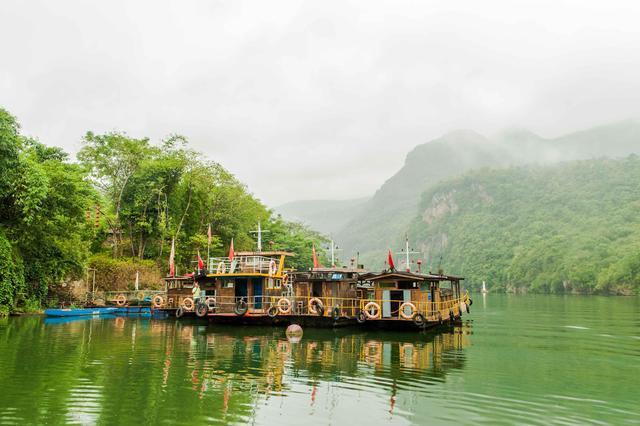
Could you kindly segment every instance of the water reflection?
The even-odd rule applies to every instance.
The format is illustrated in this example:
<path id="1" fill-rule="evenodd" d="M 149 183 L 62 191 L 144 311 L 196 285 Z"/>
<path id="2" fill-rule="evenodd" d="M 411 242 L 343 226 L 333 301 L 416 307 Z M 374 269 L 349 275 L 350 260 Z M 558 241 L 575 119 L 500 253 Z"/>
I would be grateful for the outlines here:
<path id="1" fill-rule="evenodd" d="M 122 423 L 163 423 L 196 424 L 209 423 L 302 424 L 411 424 L 440 423 L 471 424 L 639 424 L 638 403 L 640 298 L 487 295 L 476 298 L 472 309 L 473 333 L 469 324 L 444 334 L 429 334 L 305 329 L 301 343 L 288 342 L 283 329 L 262 328 L 212 327 L 196 323 L 123 318 L 119 320 L 98 318 L 51 325 L 39 318 L 0 318 L 0 424 Z"/>
<path id="2" fill-rule="evenodd" d="M 194 323 L 117 317 L 113 318 L 92 318 L 80 321 L 55 322 L 26 318 L 5 323 L 0 336 L 0 384 L 4 387 L 0 399 L 0 419 L 2 423 L 39 422 L 43 421 L 88 423 L 105 422 L 189 422 L 216 421 L 244 423 L 250 419 L 268 424 L 275 415 L 308 415 L 310 408 L 316 415 L 333 416 L 350 403 L 370 399 L 369 408 L 352 408 L 364 418 L 372 411 L 393 415 L 397 399 L 402 391 L 420 392 L 431 384 L 443 382 L 450 371 L 463 369 L 465 363 L 464 348 L 470 344 L 470 329 L 465 326 L 444 334 L 390 333 L 364 333 L 357 330 L 306 330 L 300 343 L 288 342 L 283 329 L 215 327 Z"/>

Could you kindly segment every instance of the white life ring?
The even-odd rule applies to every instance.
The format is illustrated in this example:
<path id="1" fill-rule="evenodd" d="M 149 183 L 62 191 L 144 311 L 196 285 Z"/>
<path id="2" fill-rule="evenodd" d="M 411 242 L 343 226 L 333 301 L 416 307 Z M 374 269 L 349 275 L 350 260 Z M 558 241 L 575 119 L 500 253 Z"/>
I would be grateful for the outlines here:
<path id="1" fill-rule="evenodd" d="M 155 308 L 159 308 L 163 306 L 164 302 L 164 300 L 162 296 L 160 295 L 155 295 L 152 301 L 153 305 Z"/>
<path id="2" fill-rule="evenodd" d="M 406 302 L 401 305 L 400 306 L 399 311 L 400 309 L 400 315 L 403 319 L 410 320 L 414 317 L 417 311 L 417 310 L 416 306 L 412 303 L 408 302 Z M 410 314 L 405 313 L 405 308 L 410 306 L 411 310 Z"/>
<path id="3" fill-rule="evenodd" d="M 308 304 L 308 308 L 309 310 L 312 314 L 317 315 L 318 313 L 316 307 L 319 307 L 320 309 L 324 309 L 324 306 L 322 302 L 319 298 L 315 297 L 309 300 Z"/>
<path id="4" fill-rule="evenodd" d="M 285 298 L 282 298 L 278 300 L 277 305 L 278 311 L 282 314 L 289 314 L 291 311 L 293 303 L 290 300 Z M 286 308 L 282 306 L 286 304 Z"/>
<path id="5" fill-rule="evenodd" d="M 205 302 L 208 308 L 208 310 L 212 310 L 214 309 L 216 305 L 216 301 L 215 297 L 206 297 Z"/>
<path id="6" fill-rule="evenodd" d="M 363 310 L 368 319 L 375 319 L 379 317 L 380 315 L 380 305 L 375 302 L 371 301 L 366 304 Z M 371 311 L 372 311 L 371 307 L 372 308 L 374 313 L 370 312 Z"/>
<path id="7" fill-rule="evenodd" d="M 275 260 L 272 259 L 269 263 L 269 276 L 272 276 L 276 274 L 277 270 L 277 266 Z"/>
<path id="8" fill-rule="evenodd" d="M 190 311 L 193 310 L 194 306 L 194 302 L 192 298 L 191 297 L 187 297 L 182 300 L 182 306 L 186 311 Z"/>
<path id="9" fill-rule="evenodd" d="M 226 266 L 224 262 L 225 261 L 221 261 L 217 266 L 216 273 L 218 274 L 222 274 L 226 273 Z"/>

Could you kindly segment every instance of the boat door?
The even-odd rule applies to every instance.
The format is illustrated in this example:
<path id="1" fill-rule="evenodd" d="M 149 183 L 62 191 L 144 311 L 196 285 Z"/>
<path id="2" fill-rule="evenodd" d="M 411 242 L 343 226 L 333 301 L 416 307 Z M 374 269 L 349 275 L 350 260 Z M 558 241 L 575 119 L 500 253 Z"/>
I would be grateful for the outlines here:
<path id="1" fill-rule="evenodd" d="M 235 284 L 235 294 L 236 300 L 240 300 L 240 298 L 244 298 L 244 300 L 248 302 L 247 296 L 248 296 L 247 280 L 245 279 L 236 279 Z"/>
<path id="2" fill-rule="evenodd" d="M 411 290 L 403 290 L 403 302 L 406 303 L 410 303 L 411 301 Z M 411 310 L 412 308 L 408 306 L 407 305 L 404 309 L 404 313 L 407 315 L 411 315 Z"/>
<path id="3" fill-rule="evenodd" d="M 391 298 L 390 293 L 392 293 L 388 290 L 383 290 L 382 293 L 382 316 L 383 318 L 387 318 L 391 317 Z"/>
<path id="4" fill-rule="evenodd" d="M 387 318 L 394 316 L 399 316 L 399 311 L 400 305 L 404 302 L 405 298 L 405 290 L 384 290 L 383 293 L 383 298 L 382 317 Z"/>
<path id="5" fill-rule="evenodd" d="M 258 278 L 256 279 L 252 279 L 253 293 L 253 305 L 255 309 L 262 309 L 263 290 L 263 286 L 262 279 Z"/>

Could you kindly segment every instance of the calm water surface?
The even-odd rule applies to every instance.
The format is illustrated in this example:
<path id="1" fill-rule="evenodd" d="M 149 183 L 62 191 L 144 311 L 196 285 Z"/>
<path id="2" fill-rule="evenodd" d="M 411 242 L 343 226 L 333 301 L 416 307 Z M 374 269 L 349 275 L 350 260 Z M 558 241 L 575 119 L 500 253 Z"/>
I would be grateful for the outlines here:
<path id="1" fill-rule="evenodd" d="M 210 326 L 196 322 L 126 318 L 81 320 L 59 323 L 36 317 L 0 319 L 0 424 L 66 423 L 95 424 L 167 423 L 314 424 L 565 424 L 640 424 L 640 298 L 477 295 L 463 326 L 442 334 L 318 330 L 306 329 L 301 343 L 288 343 L 282 329 Z"/>

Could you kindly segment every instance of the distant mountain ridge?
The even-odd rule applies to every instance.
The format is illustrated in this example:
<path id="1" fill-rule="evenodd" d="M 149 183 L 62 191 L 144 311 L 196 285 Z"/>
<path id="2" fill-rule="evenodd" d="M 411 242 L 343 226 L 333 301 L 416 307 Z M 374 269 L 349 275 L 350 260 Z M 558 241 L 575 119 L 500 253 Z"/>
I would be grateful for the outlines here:
<path id="1" fill-rule="evenodd" d="M 452 132 L 432 141 L 417 146 L 407 154 L 404 166 L 383 184 L 371 198 L 361 203 L 354 203 L 358 208 L 350 208 L 348 199 L 344 203 L 338 220 L 330 213 L 334 210 L 329 206 L 315 205 L 313 216 L 298 210 L 300 220 L 317 229 L 331 229 L 335 239 L 342 245 L 347 256 L 359 250 L 361 259 L 374 269 L 382 266 L 380 262 L 387 248 L 396 246 L 408 231 L 411 222 L 418 214 L 418 204 L 422 193 L 439 182 L 474 170 L 486 168 L 501 168 L 529 164 L 548 164 L 564 161 L 606 157 L 619 158 L 633 153 L 640 154 L 640 122 L 636 120 L 627 120 L 568 134 L 554 139 L 545 139 L 525 129 L 510 129 L 489 138 L 471 130 L 463 130 Z"/>
<path id="2" fill-rule="evenodd" d="M 424 193 L 419 208 L 420 214 L 411 222 L 410 231 L 415 245 L 424 255 L 425 269 L 436 271 L 441 264 L 446 272 L 454 272 L 465 276 L 465 287 L 479 289 L 484 280 L 492 290 L 633 294 L 640 290 L 640 217 L 637 213 L 640 206 L 640 156 L 630 156 L 619 160 L 605 159 L 579 160 L 543 166 L 521 166 L 503 169 L 487 169 L 471 172 L 439 183 Z"/>

